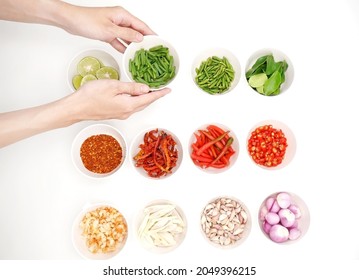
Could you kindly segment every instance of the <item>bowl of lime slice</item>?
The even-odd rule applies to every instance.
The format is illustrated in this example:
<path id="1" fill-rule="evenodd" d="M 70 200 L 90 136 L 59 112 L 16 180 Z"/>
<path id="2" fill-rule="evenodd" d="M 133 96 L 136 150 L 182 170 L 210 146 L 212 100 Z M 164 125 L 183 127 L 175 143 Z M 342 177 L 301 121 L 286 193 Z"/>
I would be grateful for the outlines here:
<path id="1" fill-rule="evenodd" d="M 106 51 L 98 49 L 89 49 L 79 53 L 72 59 L 68 68 L 68 83 L 71 89 L 72 90 L 76 90 L 86 83 L 94 80 L 103 79 L 111 79 L 120 80 L 121 77 L 119 65 L 113 55 Z"/>

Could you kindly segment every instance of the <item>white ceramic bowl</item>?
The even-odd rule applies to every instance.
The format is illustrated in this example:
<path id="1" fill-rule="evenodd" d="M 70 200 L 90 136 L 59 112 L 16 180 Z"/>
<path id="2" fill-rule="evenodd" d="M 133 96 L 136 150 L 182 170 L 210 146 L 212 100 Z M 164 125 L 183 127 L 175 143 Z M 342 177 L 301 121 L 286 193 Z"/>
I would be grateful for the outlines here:
<path id="1" fill-rule="evenodd" d="M 270 240 L 275 243 L 280 244 L 292 244 L 302 239 L 307 232 L 310 224 L 310 214 L 307 206 L 303 200 L 297 195 L 293 193 L 284 191 L 282 192 L 277 192 L 270 195 L 264 200 L 259 209 L 258 215 L 258 219 L 259 225 L 264 235 Z M 275 201 L 278 194 L 285 193 L 289 194 L 291 198 L 292 204 L 299 208 L 300 212 L 300 217 L 296 219 L 297 227 L 301 233 L 297 239 L 293 240 L 289 240 L 279 243 L 275 242 L 270 238 L 268 233 L 264 230 L 263 223 L 265 220 L 265 216 L 268 211 L 268 207 L 267 209 L 266 203 L 269 198 L 273 198 Z"/>
<path id="2" fill-rule="evenodd" d="M 116 206 L 112 205 L 111 203 L 107 203 L 103 202 L 104 203 L 90 203 L 85 205 L 80 212 L 76 217 L 73 223 L 72 230 L 72 242 L 75 249 L 78 253 L 81 256 L 85 259 L 94 260 L 104 260 L 112 258 L 118 254 L 122 249 L 125 245 L 127 239 L 128 233 L 128 226 L 126 221 L 127 229 L 126 237 L 122 243 L 118 245 L 115 251 L 107 253 L 94 253 L 90 252 L 86 244 L 86 239 L 82 234 L 82 230 L 80 224 L 83 218 L 87 213 L 95 210 L 100 207 L 106 206 L 111 207 L 119 211 Z"/>
<path id="3" fill-rule="evenodd" d="M 169 48 L 169 53 L 173 56 L 174 60 L 174 66 L 176 67 L 175 72 L 175 76 L 167 84 L 157 88 L 153 88 L 152 90 L 159 90 L 169 86 L 175 79 L 178 73 L 180 65 L 179 57 L 177 52 L 175 48 L 167 41 L 158 36 L 154 35 L 148 35 L 143 37 L 143 41 L 139 42 L 134 42 L 128 45 L 124 53 L 122 61 L 124 72 L 126 76 L 129 81 L 134 81 L 131 74 L 129 70 L 129 63 L 130 59 L 133 59 L 135 54 L 137 50 L 143 49 L 147 50 L 150 48 L 160 45 L 162 45 Z"/>
<path id="4" fill-rule="evenodd" d="M 136 171 L 143 176 L 147 178 L 154 179 L 163 179 L 168 178 L 173 175 L 177 171 L 180 166 L 182 162 L 183 156 L 183 149 L 180 141 L 178 137 L 172 132 L 166 129 L 157 127 L 153 127 L 155 128 L 149 128 L 138 133 L 136 137 L 134 139 L 131 144 L 130 151 L 130 155 L 132 164 Z M 141 167 L 136 167 L 136 162 L 134 158 L 138 153 L 140 150 L 139 146 L 144 143 L 144 137 L 147 132 L 149 132 L 154 129 L 158 129 L 158 132 L 163 131 L 167 134 L 171 135 L 174 140 L 176 143 L 176 147 L 178 151 L 178 157 L 176 165 L 172 170 L 171 172 L 164 176 L 157 178 L 149 176 L 147 172 Z"/>
<path id="5" fill-rule="evenodd" d="M 259 50 L 252 54 L 247 61 L 245 69 L 245 74 L 252 67 L 257 60 L 259 58 L 266 55 L 272 54 L 274 58 L 275 62 L 286 60 L 288 67 L 287 71 L 285 73 L 285 82 L 281 85 L 280 89 L 280 93 L 277 95 L 270 95 L 269 97 L 273 96 L 277 96 L 282 94 L 286 91 L 288 90 L 292 83 L 294 78 L 294 68 L 292 63 L 288 56 L 279 50 L 271 48 L 266 48 Z M 259 93 L 247 83 L 249 87 L 257 93 L 261 95 L 263 94 Z"/>
<path id="6" fill-rule="evenodd" d="M 208 202 L 203 208 L 200 214 L 200 229 L 205 239 L 212 245 L 218 248 L 225 249 L 231 249 L 236 247 L 243 243 L 246 240 L 250 233 L 252 225 L 252 221 L 250 213 L 246 205 L 238 199 L 234 197 L 230 196 L 221 196 L 213 199 L 209 201 Z M 210 211 L 210 209 L 206 211 L 207 206 L 208 206 L 216 201 L 217 204 L 220 199 L 229 199 L 233 201 L 235 201 L 240 204 L 241 207 L 247 215 L 247 221 L 244 226 L 244 229 L 241 235 L 240 239 L 239 239 L 233 243 L 228 245 L 222 245 L 218 243 L 211 240 L 210 240 L 209 236 L 207 236 L 205 232 L 202 224 L 203 220 L 207 218 L 207 214 L 204 212 Z M 236 232 L 230 230 L 229 231 L 229 232 L 234 233 Z M 222 214 L 220 213 L 219 212 L 218 217 Z M 213 227 L 213 222 L 212 225 Z"/>
<path id="7" fill-rule="evenodd" d="M 296 149 L 296 140 L 294 135 L 291 129 L 285 124 L 279 121 L 275 120 L 266 120 L 258 123 L 254 126 L 253 126 L 248 135 L 246 145 L 246 149 L 249 156 L 252 162 L 258 166 L 264 169 L 269 170 L 277 170 L 282 168 L 288 165 L 293 159 L 295 155 Z M 259 127 L 260 127 L 265 125 L 272 125 L 273 128 L 279 130 L 280 128 L 284 134 L 287 140 L 287 146 L 283 161 L 278 165 L 273 167 L 269 167 L 255 163 L 248 151 L 248 142 L 251 136 L 253 131 L 254 131 Z"/>
<path id="8" fill-rule="evenodd" d="M 99 60 L 103 63 L 104 66 L 109 66 L 114 68 L 118 71 L 120 80 L 121 78 L 121 74 L 120 67 L 115 58 L 107 51 L 99 49 L 88 49 L 90 50 L 86 50 L 82 51 L 74 56 L 69 65 L 68 70 L 67 76 L 68 84 L 71 90 L 75 91 L 75 89 L 73 85 L 72 80 L 75 75 L 79 74 L 77 71 L 77 66 L 80 61 L 84 58 L 90 56 L 95 58 Z"/>
<path id="9" fill-rule="evenodd" d="M 186 235 L 187 229 L 187 223 L 186 218 L 183 211 L 182 210 L 178 205 L 170 201 L 162 199 L 158 200 L 156 200 L 149 203 L 138 213 L 136 220 L 135 226 L 135 230 L 137 238 L 142 246 L 147 250 L 154 253 L 167 253 L 172 251 L 179 247 L 183 241 Z M 174 236 L 174 239 L 177 243 L 172 246 L 162 247 L 153 245 L 146 241 L 140 238 L 138 231 L 143 221 L 147 214 L 143 211 L 148 207 L 153 206 L 157 206 L 155 205 L 174 205 L 177 212 L 182 219 L 184 223 L 184 231 Z"/>
<path id="10" fill-rule="evenodd" d="M 210 174 L 216 174 L 221 173 L 227 170 L 232 167 L 235 163 L 238 157 L 240 149 L 238 139 L 233 130 L 222 124 L 214 123 L 208 123 L 210 124 L 206 124 L 202 125 L 195 130 L 191 135 L 190 139 L 189 140 L 188 149 L 189 155 L 193 163 L 198 169 Z M 192 151 L 192 144 L 196 142 L 196 138 L 194 134 L 199 134 L 198 130 L 207 130 L 208 125 L 215 125 L 222 129 L 224 131 L 230 131 L 229 136 L 234 138 L 232 145 L 232 147 L 235 152 L 230 158 L 229 165 L 223 168 L 213 168 L 215 167 L 202 168 L 194 163 L 191 157 Z"/>
<path id="11" fill-rule="evenodd" d="M 209 57 L 216 56 L 220 58 L 226 57 L 232 66 L 235 72 L 234 80 L 232 82 L 230 88 L 226 91 L 222 93 L 218 94 L 211 94 L 213 95 L 222 95 L 230 92 L 236 87 L 240 80 L 241 74 L 241 66 L 239 61 L 235 55 L 230 51 L 226 49 L 222 48 L 212 48 L 203 51 L 195 57 L 195 58 L 193 62 L 191 71 L 192 79 L 194 83 L 197 87 L 199 89 L 203 92 L 207 94 L 210 94 L 202 89 L 198 86 L 195 79 L 197 75 L 196 70 L 196 68 L 199 68 L 202 62 L 206 61 Z"/>
<path id="12" fill-rule="evenodd" d="M 118 171 L 125 161 L 127 153 L 127 145 L 125 139 L 119 130 L 112 126 L 105 124 L 95 124 L 87 127 L 83 129 L 78 133 L 73 142 L 71 152 L 72 160 L 77 170 L 81 173 L 89 177 L 94 178 L 102 178 L 107 177 L 113 174 Z M 108 173 L 104 173 L 102 174 L 93 172 L 87 169 L 84 165 L 81 158 L 80 153 L 81 146 L 86 139 L 92 136 L 97 135 L 101 135 L 99 134 L 104 134 L 109 135 L 115 138 L 118 142 L 122 148 L 122 159 L 119 165 L 115 169 Z"/>

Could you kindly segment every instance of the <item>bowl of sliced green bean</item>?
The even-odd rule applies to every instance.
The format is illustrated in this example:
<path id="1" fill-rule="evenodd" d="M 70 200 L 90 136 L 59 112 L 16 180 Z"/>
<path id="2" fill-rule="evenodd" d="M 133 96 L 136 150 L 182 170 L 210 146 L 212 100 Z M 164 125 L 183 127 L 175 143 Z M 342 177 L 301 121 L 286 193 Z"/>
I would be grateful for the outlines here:
<path id="1" fill-rule="evenodd" d="M 227 49 L 219 48 L 211 48 L 213 49 L 208 49 L 200 53 L 194 60 L 192 67 L 192 77 L 194 82 L 199 89 L 211 95 L 220 95 L 225 94 L 233 90 L 237 85 L 240 79 L 241 73 L 241 67 L 239 62 L 235 55 Z"/>
<path id="2" fill-rule="evenodd" d="M 169 43 L 158 36 L 154 35 L 144 36 L 143 42 L 135 43 L 131 43 L 126 50 L 123 57 L 123 68 L 128 80 L 146 84 L 153 90 L 158 90 L 168 86 L 174 80 L 179 69 L 179 57 L 174 47 Z"/>
<path id="3" fill-rule="evenodd" d="M 279 50 L 267 48 L 256 51 L 248 60 L 245 69 L 245 75 L 249 86 L 258 93 L 264 96 L 276 96 L 281 94 L 287 90 L 292 84 L 294 77 L 294 69 L 289 57 Z"/>

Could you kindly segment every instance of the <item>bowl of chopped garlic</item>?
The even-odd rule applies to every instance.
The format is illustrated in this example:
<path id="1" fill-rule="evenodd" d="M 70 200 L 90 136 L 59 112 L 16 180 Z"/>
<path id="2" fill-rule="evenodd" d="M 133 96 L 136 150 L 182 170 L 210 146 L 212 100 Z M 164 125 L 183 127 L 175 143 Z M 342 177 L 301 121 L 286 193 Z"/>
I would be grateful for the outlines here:
<path id="1" fill-rule="evenodd" d="M 149 251 L 156 253 L 166 253 L 174 250 L 181 244 L 185 237 L 187 228 L 184 214 L 180 207 L 174 203 L 166 200 L 156 200 L 146 205 L 139 213 L 137 219 L 137 223 L 135 223 L 137 236 L 142 246 Z"/>
<path id="2" fill-rule="evenodd" d="M 116 207 L 108 203 L 86 204 L 74 221 L 72 229 L 72 241 L 75 248 L 79 255 L 86 259 L 97 260 L 102 260 L 109 259 L 117 255 L 123 248 L 126 242 L 128 234 L 128 228 L 126 220 L 122 214 L 118 211 Z"/>

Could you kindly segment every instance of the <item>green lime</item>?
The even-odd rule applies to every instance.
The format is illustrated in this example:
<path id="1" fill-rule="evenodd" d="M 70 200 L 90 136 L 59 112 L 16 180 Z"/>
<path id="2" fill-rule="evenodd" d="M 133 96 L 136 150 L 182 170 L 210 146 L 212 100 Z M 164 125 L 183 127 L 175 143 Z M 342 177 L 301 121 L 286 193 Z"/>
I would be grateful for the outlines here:
<path id="1" fill-rule="evenodd" d="M 81 84 L 81 86 L 88 82 L 93 80 L 97 80 L 96 76 L 92 75 L 93 74 L 89 74 L 87 75 L 86 75 L 82 78 L 80 86 Z"/>
<path id="2" fill-rule="evenodd" d="M 263 94 L 264 92 L 264 87 L 262 86 L 258 87 L 256 89 L 258 93 Z"/>
<path id="3" fill-rule="evenodd" d="M 251 87 L 256 88 L 263 86 L 264 84 L 268 79 L 267 75 L 265 73 L 262 73 L 254 75 L 249 78 L 248 82 Z"/>
<path id="4" fill-rule="evenodd" d="M 81 75 L 75 75 L 72 80 L 72 83 L 74 87 L 76 90 L 81 86 L 81 82 L 83 78 Z"/>
<path id="5" fill-rule="evenodd" d="M 95 58 L 90 56 L 86 56 L 88 57 L 84 57 L 77 65 L 77 69 L 78 73 L 84 77 L 85 76 L 89 74 L 96 75 L 96 71 L 100 69 L 101 67 L 101 65 L 98 59 Z"/>
<path id="6" fill-rule="evenodd" d="M 119 78 L 119 74 L 117 70 L 115 68 L 107 66 L 105 66 L 96 71 L 96 77 L 99 79 L 114 79 L 118 80 Z"/>

